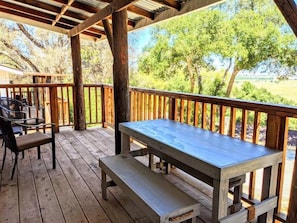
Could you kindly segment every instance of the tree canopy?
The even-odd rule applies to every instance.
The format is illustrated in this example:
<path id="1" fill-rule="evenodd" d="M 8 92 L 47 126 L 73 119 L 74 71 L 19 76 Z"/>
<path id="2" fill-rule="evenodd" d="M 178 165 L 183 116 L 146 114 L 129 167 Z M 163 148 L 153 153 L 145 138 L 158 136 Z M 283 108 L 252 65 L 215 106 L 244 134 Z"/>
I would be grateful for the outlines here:
<path id="1" fill-rule="evenodd" d="M 1 64 L 8 65 L 24 71 L 35 72 L 57 73 L 59 74 L 69 72 L 68 68 L 71 61 L 69 46 L 70 43 L 68 39 L 65 35 L 60 35 L 56 34 L 54 35 L 50 32 L 16 23 L 3 20 L 1 20 L 0 25 L 1 36 L 0 37 L 0 54 Z"/>
<path id="2" fill-rule="evenodd" d="M 151 44 L 144 49 L 144 53 L 139 59 L 138 68 L 140 74 L 143 74 L 142 81 L 146 79 L 158 78 L 164 83 L 163 86 L 165 90 L 178 90 L 187 91 L 193 93 L 210 93 L 214 95 L 230 96 L 234 81 L 237 75 L 241 71 L 248 71 L 256 69 L 267 69 L 273 65 L 278 64 L 282 69 L 296 67 L 296 38 L 282 17 L 273 1 L 265 0 L 237 0 L 233 1 L 228 1 L 224 4 L 187 16 L 181 17 L 176 20 L 172 20 L 152 28 L 152 39 Z M 179 89 L 170 89 L 173 82 L 178 82 Z M 209 75 L 211 75 L 212 82 L 207 81 Z M 183 84 L 190 87 L 183 87 Z"/>
<path id="3" fill-rule="evenodd" d="M 64 80 L 68 82 L 72 80 L 72 63 L 70 45 L 70 40 L 67 35 L 59 34 L 42 29 L 40 29 L 1 19 L 0 22 L 0 30 L 1 34 L 0 39 L 0 64 L 4 65 L 28 72 L 37 72 L 53 74 L 68 74 Z M 83 72 L 85 83 L 111 83 L 112 77 L 112 56 L 107 41 L 96 42 L 81 40 L 81 48 Z"/>

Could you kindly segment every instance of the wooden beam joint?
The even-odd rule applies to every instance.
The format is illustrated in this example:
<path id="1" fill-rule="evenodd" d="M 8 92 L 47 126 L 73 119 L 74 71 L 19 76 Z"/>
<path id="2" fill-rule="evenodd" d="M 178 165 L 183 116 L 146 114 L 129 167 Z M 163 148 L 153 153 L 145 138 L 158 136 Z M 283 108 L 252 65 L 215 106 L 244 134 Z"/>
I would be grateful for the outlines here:
<path id="1" fill-rule="evenodd" d="M 54 21 L 52 22 L 52 26 L 54 26 L 60 19 L 65 13 L 72 4 L 74 1 L 75 0 L 69 0 L 68 3 L 62 6 L 61 11 L 56 17 Z"/>
<path id="2" fill-rule="evenodd" d="M 114 1 L 112 2 L 101 10 L 99 11 L 95 14 L 87 19 L 82 23 L 73 28 L 69 31 L 68 36 L 71 37 L 75 36 L 80 33 L 104 19 L 108 19 L 106 18 L 110 16 L 115 12 L 119 12 L 128 7 L 134 2 L 137 0 L 117 0 L 119 1 Z"/>

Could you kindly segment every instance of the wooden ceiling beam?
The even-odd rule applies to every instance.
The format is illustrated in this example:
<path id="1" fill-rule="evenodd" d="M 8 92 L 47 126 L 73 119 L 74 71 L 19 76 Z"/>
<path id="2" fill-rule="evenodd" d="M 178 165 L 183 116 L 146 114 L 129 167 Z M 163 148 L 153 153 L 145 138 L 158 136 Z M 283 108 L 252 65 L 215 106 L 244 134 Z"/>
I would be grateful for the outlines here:
<path id="1" fill-rule="evenodd" d="M 179 2 L 172 0 L 151 0 L 155 2 L 163 5 L 176 10 L 180 10 L 181 8 L 181 4 Z"/>
<path id="2" fill-rule="evenodd" d="M 147 18 L 154 19 L 154 13 L 152 13 L 144 9 L 137 6 L 131 5 L 128 8 L 127 6 L 127 10 L 134 13 Z M 100 0 L 103 2 L 107 3 L 111 3 L 113 1 L 111 0 Z"/>
<path id="3" fill-rule="evenodd" d="M 57 13 L 57 14 L 61 12 L 61 8 L 48 4 L 41 2 L 40 2 L 33 0 L 18 0 L 17 2 L 23 3 L 24 5 L 31 6 L 48 11 L 53 13 Z M 66 11 L 64 15 L 66 15 L 66 16 L 80 20 L 84 20 L 88 18 L 87 17 L 81 14 L 75 13 L 70 11 Z"/>
<path id="4" fill-rule="evenodd" d="M 98 10 L 98 8 L 93 7 L 80 2 L 74 1 L 71 6 L 75 8 L 80 9 L 86 11 L 90 13 L 96 13 Z M 67 4 L 68 0 L 53 0 L 51 1 L 57 2 L 63 4 Z"/>
<path id="5" fill-rule="evenodd" d="M 42 28 L 65 34 L 69 31 L 68 30 L 74 27 L 79 24 L 79 23 L 69 20 L 63 18 L 59 20 L 59 21 L 56 25 L 57 28 L 54 28 L 51 24 L 53 19 L 55 18 L 54 15 L 43 13 L 39 11 L 27 8 L 23 8 L 23 7 L 17 5 L 13 5 L 9 3 L 0 1 L 0 12 L 5 13 L 5 17 L 0 15 L 0 17 L 6 18 L 10 18 L 9 19 L 17 22 L 35 26 Z M 92 28 L 90 28 L 84 33 L 85 35 L 90 34 L 90 36 L 96 36 L 101 38 L 101 35 L 105 35 L 105 32 L 98 29 Z M 13 10 L 9 9 L 11 8 L 15 9 Z"/>
<path id="6" fill-rule="evenodd" d="M 72 4 L 74 1 L 75 0 L 69 0 L 67 4 L 64 4 L 62 8 L 61 9 L 60 13 L 57 15 L 55 19 L 52 23 L 53 26 L 60 20 L 63 14 L 65 14 L 65 13 Z"/>
<path id="7" fill-rule="evenodd" d="M 39 11 L 33 9 L 27 8 L 17 5 L 15 5 L 11 3 L 0 1 L 0 6 L 1 8 L 10 10 L 11 13 L 13 14 L 17 13 L 15 12 L 21 13 L 38 18 L 44 19 L 47 20 L 52 20 L 53 18 L 53 16 Z M 11 10 L 12 8 L 14 10 Z"/>
<path id="8" fill-rule="evenodd" d="M 186 14 L 190 12 L 196 11 L 219 3 L 225 2 L 227 0 L 207 0 L 201 1 L 191 0 L 193 1 L 188 1 L 181 6 L 180 11 L 175 8 L 171 8 L 162 12 L 161 12 L 155 16 L 154 20 L 146 19 L 142 19 L 137 22 L 134 28 L 134 30 L 150 25 L 178 16 Z M 159 3 L 163 2 L 164 4 L 164 1 L 158 1 Z M 169 2 L 168 0 L 166 1 Z"/>
<path id="9" fill-rule="evenodd" d="M 30 25 L 46 29 L 57 32 L 65 34 L 67 33 L 67 27 L 62 25 L 56 26 L 55 27 L 51 26 L 51 21 L 47 19 L 41 18 L 27 14 L 24 14 L 17 11 L 12 11 L 8 9 L 0 7 L 0 16 L 1 18 L 5 18 L 16 22 Z"/>
<path id="10" fill-rule="evenodd" d="M 295 2 L 293 1 L 295 0 L 274 0 L 274 1 L 278 7 L 285 18 L 292 29 L 295 35 L 297 36 L 297 7 Z"/>
<path id="11" fill-rule="evenodd" d="M 40 12 L 40 11 L 35 10 L 21 7 L 22 6 L 13 5 L 14 11 L 8 8 L 12 8 L 12 4 L 4 2 L 0 2 L 0 11 L 14 15 L 20 17 L 22 17 L 33 20 L 35 22 L 41 22 L 46 24 L 50 24 L 53 19 L 55 18 L 54 15 Z M 74 21 L 62 18 L 57 24 L 57 26 L 62 28 L 65 29 L 70 29 L 78 25 L 79 23 Z M 89 31 L 95 33 L 102 35 L 105 35 L 105 32 L 94 28 L 90 28 Z"/>
<path id="12" fill-rule="evenodd" d="M 83 10 L 88 12 L 91 13 L 96 13 L 100 11 L 100 9 L 98 8 L 93 7 L 76 1 L 75 0 L 71 6 L 77 9 Z M 57 2 L 62 4 L 66 4 L 67 2 L 67 0 L 53 0 L 51 1 Z M 128 25 L 132 27 L 136 26 L 135 25 L 135 22 L 131 20 L 128 19 Z M 110 3 L 113 1 L 111 0 L 102 0 L 103 2 Z M 104 25 L 100 23 L 99 23 L 95 25 L 102 26 Z M 108 19 L 111 19 L 111 16 L 109 16 Z M 87 18 L 82 19 L 84 20 Z M 151 16 L 153 15 L 148 15 Z"/>
<path id="13" fill-rule="evenodd" d="M 108 20 L 107 19 L 103 19 L 105 20 L 102 20 L 106 34 L 108 41 L 112 52 L 113 54 L 113 39 L 112 28 Z"/>
<path id="14" fill-rule="evenodd" d="M 71 37 L 76 35 L 87 29 L 102 20 L 105 19 L 111 15 L 112 15 L 113 12 L 120 11 L 125 8 L 126 8 L 134 2 L 138 0 L 116 0 L 118 1 L 114 1 L 102 9 L 91 17 L 87 19 L 82 23 L 70 30 L 68 34 Z"/>
<path id="15" fill-rule="evenodd" d="M 132 5 L 131 5 L 126 9 L 129 11 L 139 15 L 153 20 L 154 19 L 155 15 L 154 13 L 148 11 L 136 6 Z"/>

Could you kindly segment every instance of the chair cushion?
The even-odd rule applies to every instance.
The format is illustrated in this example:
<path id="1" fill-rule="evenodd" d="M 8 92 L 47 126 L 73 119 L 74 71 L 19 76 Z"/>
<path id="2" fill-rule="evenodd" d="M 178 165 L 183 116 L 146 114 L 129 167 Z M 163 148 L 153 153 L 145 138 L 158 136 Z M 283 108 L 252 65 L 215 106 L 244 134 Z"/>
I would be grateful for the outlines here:
<path id="1" fill-rule="evenodd" d="M 49 135 L 41 133 L 42 132 L 35 132 L 33 133 L 32 133 L 24 135 L 17 137 L 16 138 L 17 148 L 18 146 L 19 151 L 22 151 L 33 147 L 37 147 L 37 146 L 52 142 L 52 138 Z"/>

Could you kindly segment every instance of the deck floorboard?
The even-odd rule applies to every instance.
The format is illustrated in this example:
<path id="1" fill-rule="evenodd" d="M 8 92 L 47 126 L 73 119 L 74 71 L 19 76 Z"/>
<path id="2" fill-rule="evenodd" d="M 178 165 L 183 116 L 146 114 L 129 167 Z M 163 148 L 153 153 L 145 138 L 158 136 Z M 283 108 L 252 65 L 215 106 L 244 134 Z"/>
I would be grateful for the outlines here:
<path id="1" fill-rule="evenodd" d="M 52 170 L 51 147 L 45 144 L 41 150 L 41 159 L 37 160 L 37 153 L 35 148 L 25 152 L 25 159 L 20 155 L 17 169 L 13 180 L 9 180 L 13 164 L 13 156 L 9 151 L 7 154 L 5 165 L 0 174 L 0 222 L 3 223 L 7 222 L 12 223 L 39 222 L 72 223 L 80 222 L 101 223 L 149 223 L 150 221 L 142 211 L 117 187 L 108 188 L 108 201 L 103 200 L 101 196 L 101 171 L 98 165 L 98 159 L 105 156 L 114 155 L 114 133 L 113 129 L 107 128 L 91 128 L 85 131 L 74 131 L 70 129 L 62 130 L 56 134 L 56 150 L 57 168 Z M 170 181 L 196 199 L 201 203 L 201 214 L 197 222 L 200 223 L 211 221 L 211 200 L 212 188 L 193 178 L 178 169 L 173 169 L 171 174 L 164 176 Z M 137 149 L 142 147 L 138 142 L 132 145 L 132 149 Z M 141 156 L 140 160 L 147 164 L 149 158 Z M 3 147 L 0 150 L 0 161 L 2 165 Z"/>

